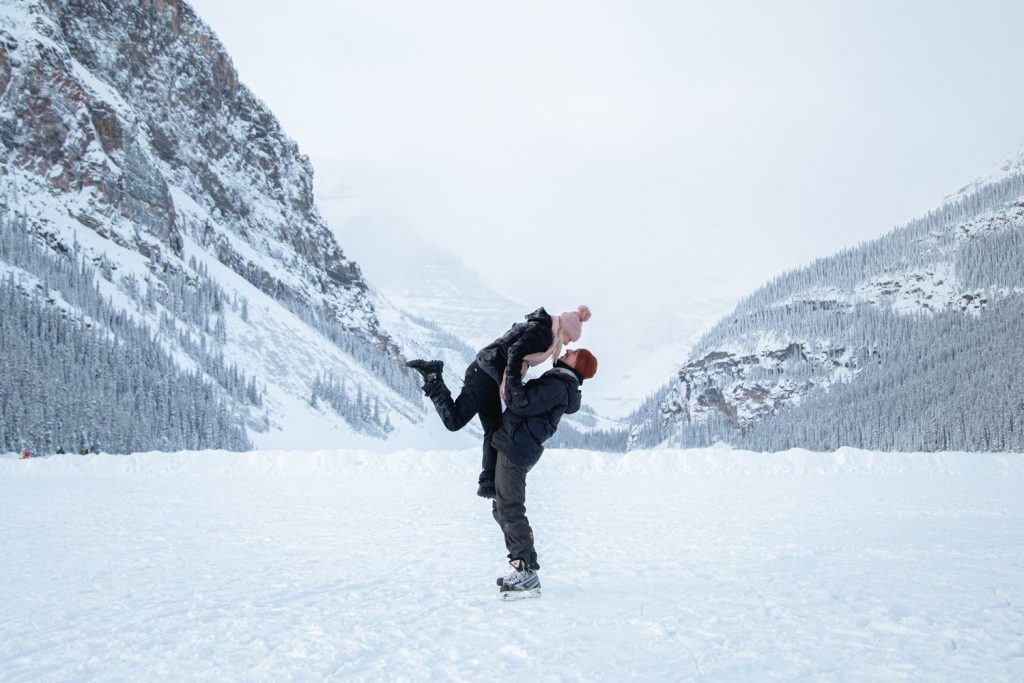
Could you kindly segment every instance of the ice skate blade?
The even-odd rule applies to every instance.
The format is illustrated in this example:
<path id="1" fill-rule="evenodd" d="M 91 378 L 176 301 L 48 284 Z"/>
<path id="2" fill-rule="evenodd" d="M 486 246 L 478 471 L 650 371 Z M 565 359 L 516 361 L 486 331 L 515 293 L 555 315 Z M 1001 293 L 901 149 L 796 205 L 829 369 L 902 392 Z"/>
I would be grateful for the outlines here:
<path id="1" fill-rule="evenodd" d="M 506 591 L 500 592 L 501 600 L 504 601 L 514 601 L 541 597 L 541 588 L 539 588 L 521 591 Z"/>

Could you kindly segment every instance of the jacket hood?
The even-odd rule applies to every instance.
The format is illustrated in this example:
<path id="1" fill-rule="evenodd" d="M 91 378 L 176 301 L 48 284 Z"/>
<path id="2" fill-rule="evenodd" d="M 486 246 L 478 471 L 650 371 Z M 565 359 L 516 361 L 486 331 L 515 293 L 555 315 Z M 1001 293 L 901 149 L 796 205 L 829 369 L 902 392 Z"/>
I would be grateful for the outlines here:
<path id="1" fill-rule="evenodd" d="M 545 375 L 552 375 L 565 382 L 569 392 L 569 402 L 564 414 L 572 414 L 578 412 L 581 406 L 582 396 L 580 389 L 581 381 L 579 377 L 574 371 L 563 364 L 560 364 L 545 373 Z"/>
<path id="2" fill-rule="evenodd" d="M 548 325 L 552 325 L 552 318 L 542 306 L 534 311 L 526 315 L 525 318 L 527 322 L 536 323 L 545 323 Z"/>

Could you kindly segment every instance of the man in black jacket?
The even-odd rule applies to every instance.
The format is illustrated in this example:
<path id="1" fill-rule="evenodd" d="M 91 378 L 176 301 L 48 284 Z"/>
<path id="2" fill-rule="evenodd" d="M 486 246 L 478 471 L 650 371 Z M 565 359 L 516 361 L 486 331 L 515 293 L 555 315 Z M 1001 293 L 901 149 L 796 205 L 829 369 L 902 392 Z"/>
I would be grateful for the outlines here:
<path id="1" fill-rule="evenodd" d="M 498 582 L 504 600 L 540 595 L 540 583 L 536 573 L 539 568 L 532 529 L 526 516 L 525 493 L 526 475 L 539 460 L 544 450 L 543 443 L 554 434 L 562 415 L 578 412 L 581 404 L 581 383 L 596 374 L 597 360 L 587 349 L 567 351 L 555 364 L 553 368 L 525 385 L 526 407 L 509 406 L 502 415 L 502 427 L 493 435 L 491 443 L 498 453 L 495 474 L 496 497 L 492 505 L 493 515 L 503 532 L 512 571 Z"/>
<path id="2" fill-rule="evenodd" d="M 552 316 L 542 307 L 527 315 L 525 322 L 515 324 L 503 335 L 481 350 L 466 371 L 463 385 L 458 397 L 454 399 L 443 378 L 443 362 L 439 360 L 414 359 L 405 363 L 423 376 L 423 390 L 430 399 L 446 428 L 452 431 L 461 430 L 476 414 L 484 431 L 481 470 L 478 480 L 477 496 L 494 499 L 494 474 L 497 454 L 491 444 L 491 437 L 501 424 L 501 399 L 518 408 L 525 407 L 527 398 L 521 381 L 527 367 L 536 365 L 557 353 L 562 344 L 578 341 L 582 333 L 582 324 L 591 318 L 590 308 L 581 304 L 576 310 Z"/>

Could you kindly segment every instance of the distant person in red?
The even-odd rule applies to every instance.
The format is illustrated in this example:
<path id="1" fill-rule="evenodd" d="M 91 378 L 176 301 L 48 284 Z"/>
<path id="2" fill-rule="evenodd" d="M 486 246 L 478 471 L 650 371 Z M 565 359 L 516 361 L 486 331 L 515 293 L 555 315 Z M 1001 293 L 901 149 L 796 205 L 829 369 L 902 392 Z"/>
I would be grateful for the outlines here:
<path id="1" fill-rule="evenodd" d="M 542 307 L 526 316 L 526 322 L 514 324 L 506 333 L 478 352 L 474 361 L 468 366 L 460 394 L 455 400 L 442 379 L 443 361 L 411 360 L 406 364 L 421 374 L 424 382 L 423 391 L 432 401 L 446 428 L 451 431 L 459 431 L 477 414 L 484 431 L 482 469 L 478 479 L 477 495 L 491 499 L 495 498 L 495 471 L 497 452 L 491 444 L 491 438 L 502 425 L 502 399 L 510 406 L 523 409 L 528 401 L 522 380 L 528 369 L 550 358 L 559 359 L 563 345 L 580 340 L 582 324 L 591 318 L 591 311 L 587 306 L 581 305 L 575 310 L 551 317 Z"/>
<path id="2" fill-rule="evenodd" d="M 28 449 L 27 448 L 23 448 L 22 454 L 20 459 L 27 459 L 30 457 L 30 453 Z"/>

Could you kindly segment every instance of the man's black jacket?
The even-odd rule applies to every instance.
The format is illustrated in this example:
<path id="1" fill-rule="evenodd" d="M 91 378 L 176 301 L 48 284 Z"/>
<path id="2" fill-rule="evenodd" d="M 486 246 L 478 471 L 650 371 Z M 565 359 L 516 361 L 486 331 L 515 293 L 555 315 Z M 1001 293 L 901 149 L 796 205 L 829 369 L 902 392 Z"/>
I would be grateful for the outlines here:
<path id="1" fill-rule="evenodd" d="M 569 367 L 559 362 L 556 367 L 524 385 L 528 401 L 526 408 L 516 408 L 510 405 L 502 415 L 503 426 L 492 437 L 492 446 L 506 453 L 514 462 L 529 469 L 538 461 L 544 449 L 542 444 L 554 434 L 562 415 L 578 412 L 581 404 L 580 377 Z"/>

